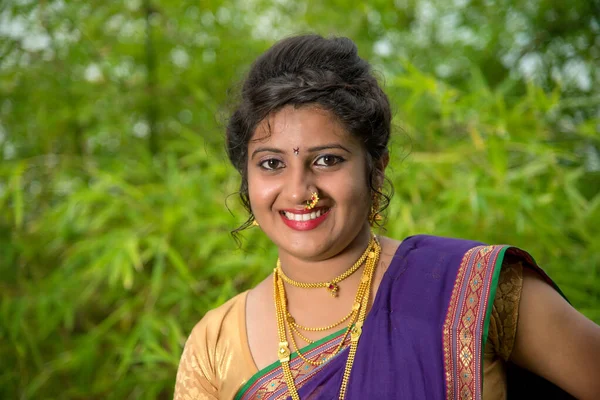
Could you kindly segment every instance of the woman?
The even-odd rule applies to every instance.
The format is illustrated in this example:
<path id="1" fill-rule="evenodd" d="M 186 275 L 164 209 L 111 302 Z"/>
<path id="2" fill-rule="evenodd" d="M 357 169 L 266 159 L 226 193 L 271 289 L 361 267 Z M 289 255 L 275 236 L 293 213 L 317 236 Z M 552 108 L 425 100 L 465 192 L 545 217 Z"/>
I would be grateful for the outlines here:
<path id="1" fill-rule="evenodd" d="M 174 399 L 379 399 L 506 398 L 508 389 L 520 395 L 534 389 L 536 395 L 573 396 L 584 399 L 600 398 L 600 328 L 574 310 L 526 252 L 506 246 L 487 246 L 477 242 L 420 235 L 399 241 L 370 233 L 390 199 L 384 192 L 391 115 L 388 100 L 350 39 L 310 35 L 290 38 L 276 44 L 255 62 L 242 89 L 241 101 L 226 129 L 229 158 L 242 177 L 241 196 L 251 216 L 242 228 L 257 224 L 280 250 L 273 273 L 258 285 L 206 314 L 191 333 L 180 362 Z M 513 374 L 511 365 L 524 368 Z M 544 378 L 528 376 L 524 369 Z"/>

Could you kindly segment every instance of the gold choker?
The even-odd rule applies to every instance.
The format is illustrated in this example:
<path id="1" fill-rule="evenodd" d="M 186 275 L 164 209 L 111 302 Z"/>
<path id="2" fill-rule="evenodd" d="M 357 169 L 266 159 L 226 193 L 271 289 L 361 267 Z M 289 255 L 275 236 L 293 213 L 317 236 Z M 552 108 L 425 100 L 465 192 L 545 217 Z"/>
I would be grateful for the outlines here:
<path id="1" fill-rule="evenodd" d="M 368 254 L 376 239 L 372 236 L 368 246 L 359 259 L 347 270 L 338 276 L 327 282 L 306 283 L 293 280 L 287 276 L 286 276 L 281 267 L 281 263 L 279 259 L 277 259 L 277 265 L 276 270 L 278 274 L 284 282 L 296 287 L 307 289 L 320 288 L 326 288 L 333 297 L 338 297 L 339 288 L 338 283 L 345 279 L 357 271 L 367 258 Z"/>

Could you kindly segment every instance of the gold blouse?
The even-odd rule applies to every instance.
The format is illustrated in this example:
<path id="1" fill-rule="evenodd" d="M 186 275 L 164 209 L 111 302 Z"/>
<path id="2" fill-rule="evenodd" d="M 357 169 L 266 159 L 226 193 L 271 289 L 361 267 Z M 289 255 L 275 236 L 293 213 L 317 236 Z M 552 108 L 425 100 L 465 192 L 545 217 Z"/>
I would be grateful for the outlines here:
<path id="1" fill-rule="evenodd" d="M 180 362 L 176 380 L 174 400 L 232 400 L 240 388 L 258 371 L 252 357 L 247 340 L 245 313 L 246 299 L 248 292 L 243 292 L 216 309 L 209 311 L 193 329 L 186 343 Z M 493 305 L 488 337 L 484 350 L 483 373 L 483 398 L 487 400 L 506 400 L 506 378 L 505 363 L 509 358 L 514 344 L 518 315 L 518 308 L 523 281 L 521 262 L 503 265 Z"/>

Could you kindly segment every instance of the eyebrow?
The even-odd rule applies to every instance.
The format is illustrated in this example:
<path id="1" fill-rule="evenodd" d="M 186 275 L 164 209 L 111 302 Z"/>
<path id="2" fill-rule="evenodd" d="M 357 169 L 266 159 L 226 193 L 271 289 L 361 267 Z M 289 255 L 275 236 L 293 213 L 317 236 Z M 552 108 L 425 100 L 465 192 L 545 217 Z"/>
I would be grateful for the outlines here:
<path id="1" fill-rule="evenodd" d="M 285 153 L 281 150 L 276 148 L 270 147 L 260 147 L 253 151 L 253 152 L 251 156 L 251 159 L 253 159 L 257 153 L 264 152 L 270 152 L 280 154 L 281 154 Z"/>
<path id="2" fill-rule="evenodd" d="M 308 149 L 308 152 L 316 152 L 329 149 L 340 149 L 350 154 L 352 153 L 348 150 L 348 149 L 341 145 L 336 143 L 332 143 L 334 144 L 328 144 L 320 146 L 312 147 Z"/>
<path id="3" fill-rule="evenodd" d="M 307 150 L 309 153 L 316 152 L 329 149 L 340 149 L 350 154 L 352 153 L 348 149 L 343 146 L 339 144 L 334 143 L 332 144 L 324 144 L 326 145 L 312 147 Z M 259 147 L 252 152 L 251 159 L 253 159 L 256 154 L 263 152 L 269 152 L 279 154 L 284 154 L 285 152 L 280 149 L 272 147 Z"/>

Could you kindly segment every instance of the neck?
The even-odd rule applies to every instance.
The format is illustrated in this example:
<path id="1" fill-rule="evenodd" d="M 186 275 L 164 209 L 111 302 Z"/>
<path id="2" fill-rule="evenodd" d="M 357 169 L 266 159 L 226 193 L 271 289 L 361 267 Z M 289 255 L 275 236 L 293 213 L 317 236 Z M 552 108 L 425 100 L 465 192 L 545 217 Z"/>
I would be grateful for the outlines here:
<path id="1" fill-rule="evenodd" d="M 371 237 L 370 228 L 367 224 L 352 241 L 344 248 L 336 254 L 332 256 L 326 257 L 322 260 L 308 260 L 297 257 L 287 253 L 280 252 L 281 267 L 284 273 L 291 279 L 304 283 L 327 282 L 340 275 L 350 268 L 361 256 L 368 246 Z M 362 268 L 347 279 L 351 278 L 355 275 L 359 275 Z"/>

